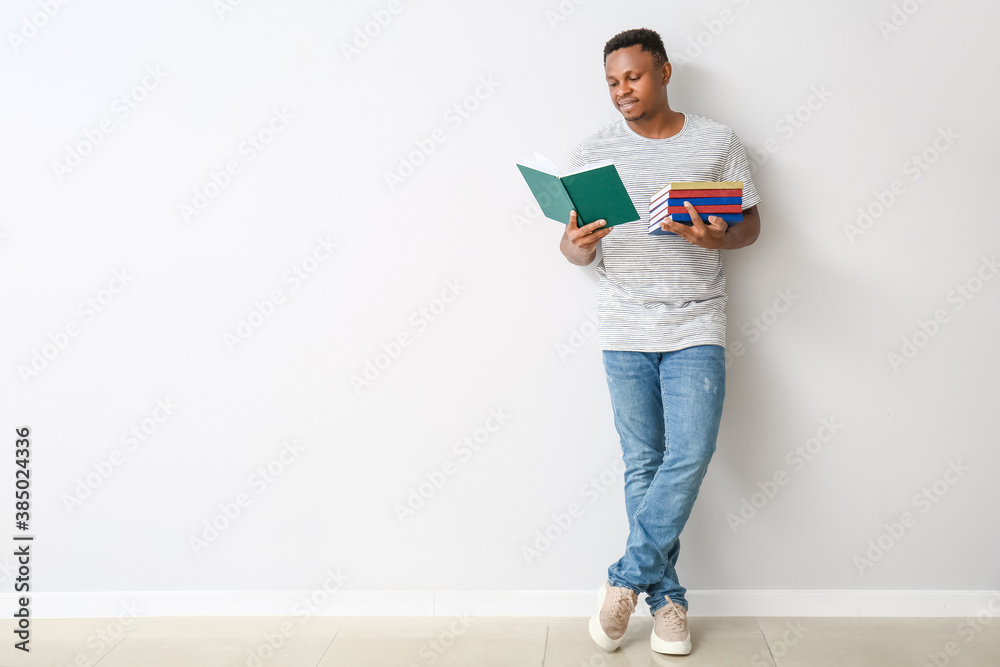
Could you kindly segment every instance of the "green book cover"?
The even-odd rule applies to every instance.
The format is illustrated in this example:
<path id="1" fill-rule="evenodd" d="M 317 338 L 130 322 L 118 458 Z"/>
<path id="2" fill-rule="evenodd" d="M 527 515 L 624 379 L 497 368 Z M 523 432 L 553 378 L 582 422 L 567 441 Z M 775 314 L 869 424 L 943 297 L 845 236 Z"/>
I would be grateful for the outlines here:
<path id="1" fill-rule="evenodd" d="M 639 220 L 640 216 L 635 208 L 613 163 L 609 162 L 586 165 L 579 170 L 562 176 L 556 176 L 557 168 L 536 153 L 537 163 L 516 164 L 546 218 L 568 224 L 571 210 L 577 210 L 577 226 L 582 226 L 604 218 L 608 227 Z"/>

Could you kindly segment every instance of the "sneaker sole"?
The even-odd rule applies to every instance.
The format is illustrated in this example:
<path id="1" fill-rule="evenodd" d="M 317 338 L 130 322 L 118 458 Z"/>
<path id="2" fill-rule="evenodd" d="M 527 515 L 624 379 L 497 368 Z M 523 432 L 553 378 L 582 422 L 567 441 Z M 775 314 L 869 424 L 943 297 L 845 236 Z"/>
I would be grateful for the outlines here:
<path id="1" fill-rule="evenodd" d="M 691 651 L 691 635 L 689 630 L 686 639 L 674 642 L 663 640 L 657 636 L 654 629 L 651 634 L 650 641 L 651 649 L 656 652 L 664 654 L 679 655 L 688 655 Z"/>
<path id="2" fill-rule="evenodd" d="M 612 639 L 604 632 L 600 622 L 600 612 L 603 608 L 606 595 L 606 588 L 603 583 L 598 593 L 598 612 L 590 618 L 589 625 L 589 631 L 592 638 L 598 646 L 608 652 L 612 652 L 620 646 L 625 636 L 617 640 Z"/>

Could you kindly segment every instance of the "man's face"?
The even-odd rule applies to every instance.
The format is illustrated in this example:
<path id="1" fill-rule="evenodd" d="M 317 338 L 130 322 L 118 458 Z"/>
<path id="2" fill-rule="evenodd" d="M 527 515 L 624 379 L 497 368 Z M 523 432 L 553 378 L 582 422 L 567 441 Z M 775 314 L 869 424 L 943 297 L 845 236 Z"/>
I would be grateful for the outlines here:
<path id="1" fill-rule="evenodd" d="M 660 69 L 655 68 L 652 53 L 643 50 L 639 44 L 611 52 L 606 59 L 606 77 L 612 102 L 628 121 L 635 121 L 643 118 L 660 104 L 665 84 L 665 75 L 669 79 L 669 63 Z M 667 75 L 663 74 L 666 67 Z"/>

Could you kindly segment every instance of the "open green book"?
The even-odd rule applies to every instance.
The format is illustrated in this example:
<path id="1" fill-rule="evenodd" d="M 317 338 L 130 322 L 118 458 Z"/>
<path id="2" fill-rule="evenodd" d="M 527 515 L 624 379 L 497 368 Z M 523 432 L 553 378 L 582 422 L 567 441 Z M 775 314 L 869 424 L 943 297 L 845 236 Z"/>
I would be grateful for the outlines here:
<path id="1" fill-rule="evenodd" d="M 517 166 L 546 218 L 568 225 L 572 209 L 577 211 L 577 223 L 580 227 L 600 219 L 607 220 L 607 227 L 639 220 L 639 215 L 628 194 L 617 170 L 612 161 L 587 164 L 577 170 L 558 176 L 559 168 L 536 152 L 534 161 L 525 161 Z"/>

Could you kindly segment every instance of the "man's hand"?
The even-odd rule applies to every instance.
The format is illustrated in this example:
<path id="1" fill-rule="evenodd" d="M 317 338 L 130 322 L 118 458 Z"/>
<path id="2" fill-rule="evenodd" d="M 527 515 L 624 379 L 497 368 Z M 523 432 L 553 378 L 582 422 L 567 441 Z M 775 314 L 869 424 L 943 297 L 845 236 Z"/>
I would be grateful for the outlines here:
<path id="1" fill-rule="evenodd" d="M 667 220 L 660 223 L 661 228 L 667 231 L 671 231 L 684 238 L 695 245 L 711 249 L 717 249 L 722 248 L 726 231 L 728 227 L 727 223 L 716 215 L 708 215 L 708 225 L 705 224 L 693 205 L 687 200 L 684 204 L 691 216 L 692 225 L 690 226 L 671 220 Z"/>
<path id="2" fill-rule="evenodd" d="M 741 248 L 753 243 L 759 235 L 760 223 L 757 204 L 743 211 L 743 221 L 731 227 L 724 220 L 714 215 L 709 215 L 707 225 L 690 202 L 685 201 L 685 205 L 693 220 L 690 226 L 669 219 L 660 223 L 661 229 L 673 232 L 696 245 L 711 249 L 732 249 Z"/>
<path id="3" fill-rule="evenodd" d="M 596 244 L 604 237 L 612 231 L 613 227 L 603 227 L 607 221 L 601 219 L 588 224 L 581 228 L 577 226 L 577 214 L 575 210 L 570 213 L 570 219 L 563 236 L 560 246 L 563 253 L 572 263 L 580 265 L 588 265 L 594 260 L 596 253 Z"/>
<path id="4" fill-rule="evenodd" d="M 613 227 L 603 227 L 607 221 L 602 219 L 588 224 L 581 228 L 577 227 L 577 214 L 574 209 L 570 215 L 570 219 L 565 231 L 565 233 L 571 243 L 583 254 L 588 254 L 596 250 L 596 245 L 601 239 L 612 231 Z"/>

